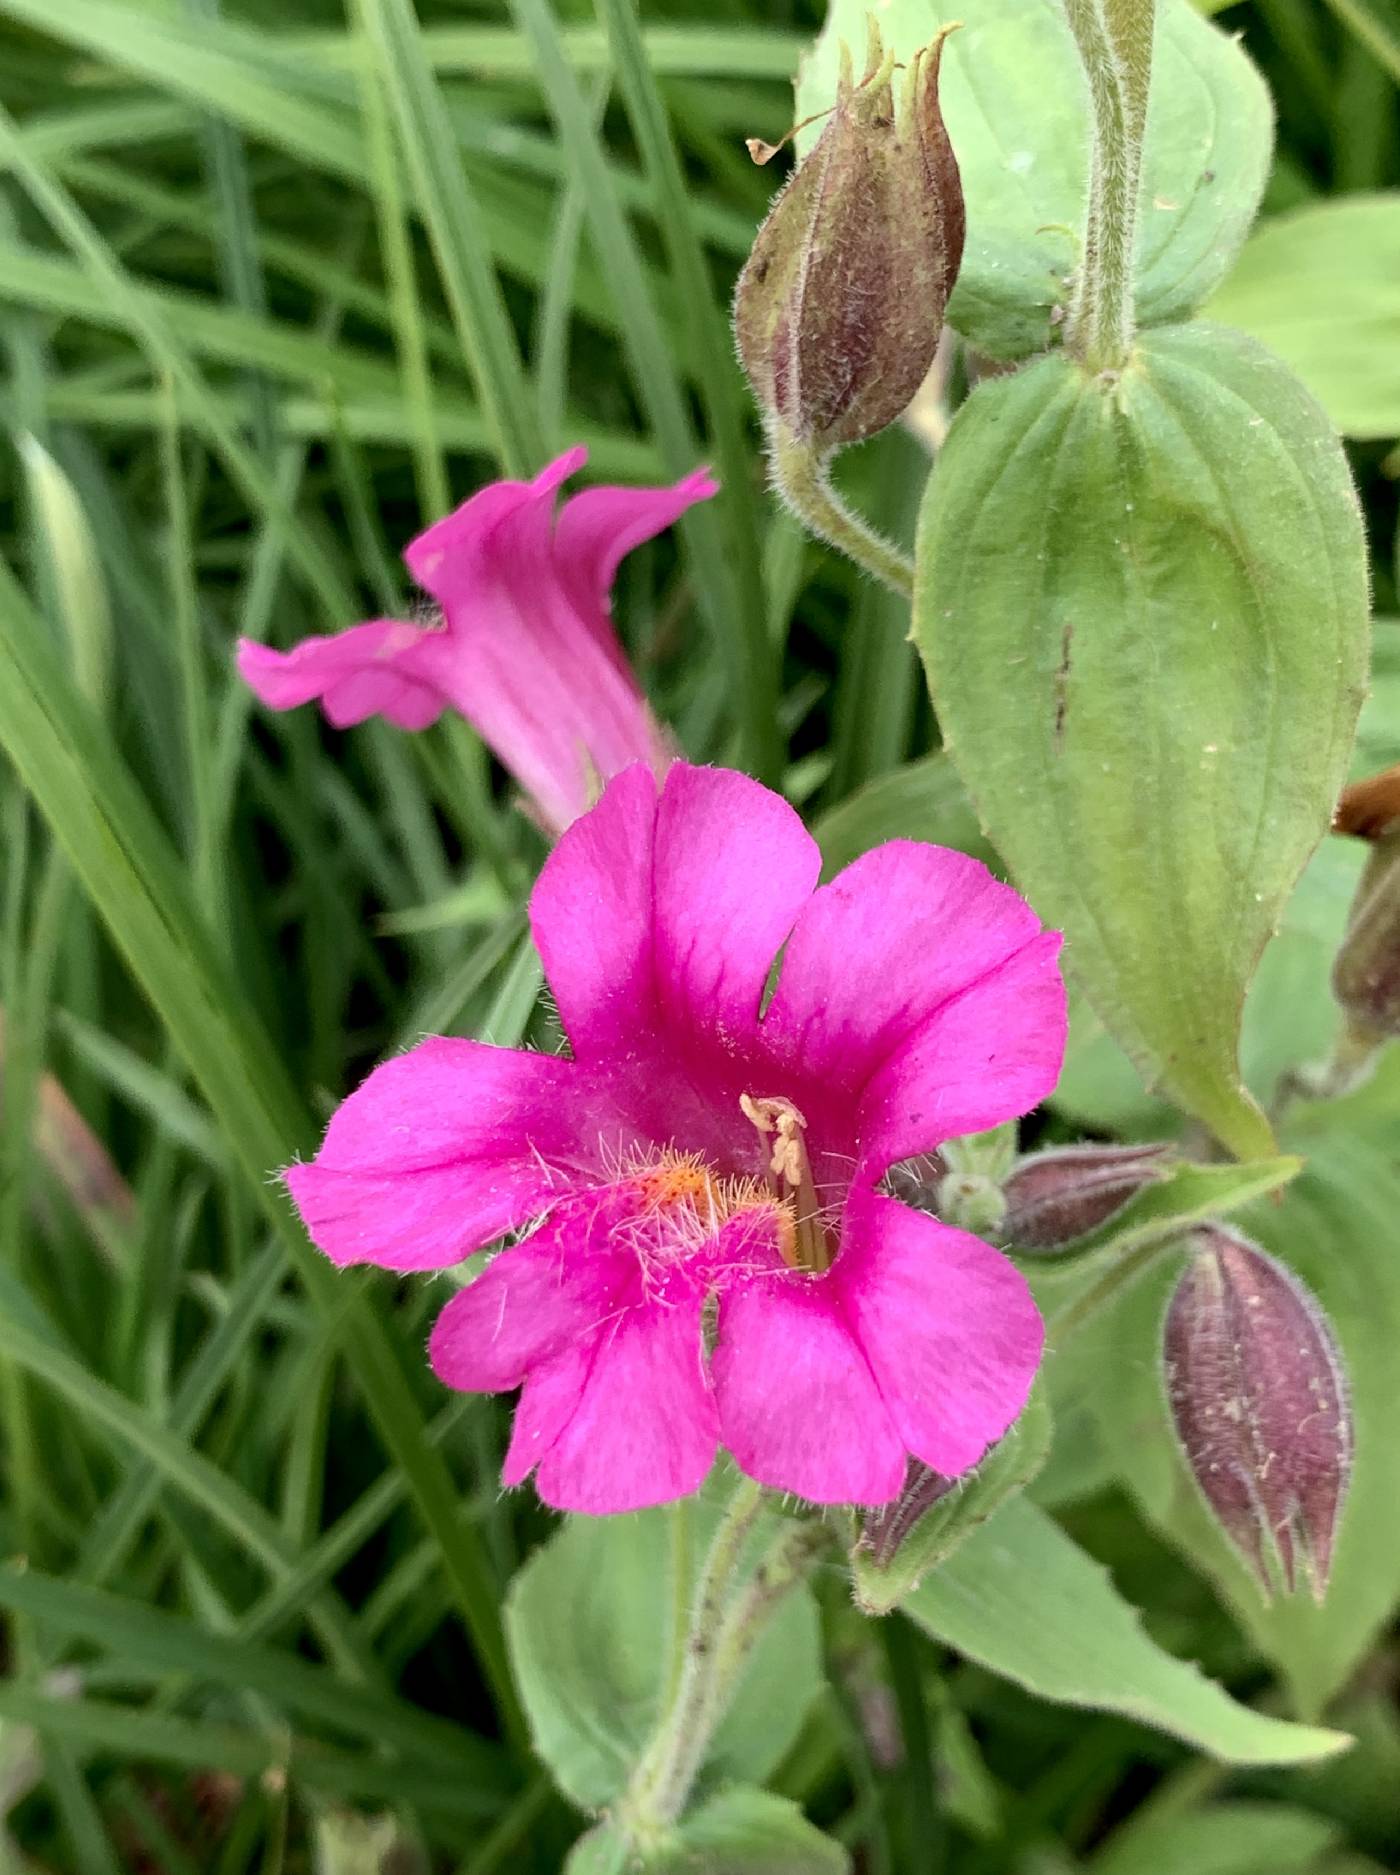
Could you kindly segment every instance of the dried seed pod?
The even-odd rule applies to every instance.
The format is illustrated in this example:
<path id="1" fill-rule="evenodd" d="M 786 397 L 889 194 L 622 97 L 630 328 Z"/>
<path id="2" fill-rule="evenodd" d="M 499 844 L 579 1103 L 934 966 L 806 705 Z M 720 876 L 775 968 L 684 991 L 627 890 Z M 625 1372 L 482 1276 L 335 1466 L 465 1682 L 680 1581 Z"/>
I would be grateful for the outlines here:
<path id="1" fill-rule="evenodd" d="M 1164 1339 L 1165 1380 L 1172 1416 L 1186 1460 L 1215 1518 L 1257 1575 L 1268 1596 L 1279 1572 L 1291 1593 L 1301 1569 L 1319 1601 L 1327 1588 L 1335 1536 L 1352 1462 L 1352 1425 L 1345 1378 L 1329 1324 L 1315 1300 L 1292 1273 L 1246 1238 L 1219 1225 L 1194 1235 L 1193 1254 L 1168 1307 Z"/>
<path id="2" fill-rule="evenodd" d="M 1003 1186 L 1007 1206 L 1001 1239 L 1015 1249 L 1049 1254 L 1067 1249 L 1109 1222 L 1141 1189 L 1163 1177 L 1171 1161 L 1172 1147 L 1164 1142 L 1140 1145 L 1083 1145 L 1047 1150 L 1021 1160 Z"/>
<path id="3" fill-rule="evenodd" d="M 895 62 L 872 19 L 865 73 L 857 83 L 844 45 L 836 105 L 821 135 L 775 201 L 740 277 L 735 300 L 735 333 L 743 366 L 770 424 L 786 437 L 808 445 L 822 458 L 893 423 L 914 397 L 932 364 L 962 253 L 965 222 L 958 168 L 938 105 L 938 74 L 946 28 L 911 61 L 895 99 Z"/>

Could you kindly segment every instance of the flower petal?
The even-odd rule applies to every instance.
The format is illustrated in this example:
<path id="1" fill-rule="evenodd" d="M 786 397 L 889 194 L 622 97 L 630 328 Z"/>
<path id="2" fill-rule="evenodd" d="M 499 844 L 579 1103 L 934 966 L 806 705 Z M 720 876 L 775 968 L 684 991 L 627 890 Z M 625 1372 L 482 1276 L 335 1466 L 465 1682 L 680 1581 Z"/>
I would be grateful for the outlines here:
<path id="1" fill-rule="evenodd" d="M 653 873 L 657 984 L 664 1007 L 678 1026 L 718 1033 L 732 1049 L 756 1034 L 761 1001 L 774 960 L 812 894 L 820 871 L 820 852 L 798 815 L 782 798 L 743 774 L 679 764 L 668 775 L 658 810 Z"/>
<path id="2" fill-rule="evenodd" d="M 831 1282 L 779 1269 L 721 1295 L 718 1340 L 710 1365 L 719 1408 L 721 1440 L 742 1470 L 765 1485 L 820 1503 L 884 1504 L 899 1493 L 905 1477 L 906 1448 L 871 1373 L 866 1357 L 833 1302 Z"/>
<path id="3" fill-rule="evenodd" d="M 650 776 L 631 770 L 611 783 L 597 807 L 567 832 L 542 872 L 531 902 L 532 924 L 564 1027 L 578 1056 L 625 1060 L 635 1054 L 639 1036 L 663 1026 L 684 1049 L 696 1036 L 734 1051 L 755 1035 L 760 1002 L 772 962 L 811 891 L 819 869 L 819 852 L 792 808 L 761 785 L 737 773 L 676 764 L 668 774 L 658 805 Z"/>
<path id="4" fill-rule="evenodd" d="M 560 1019 L 577 1058 L 589 1058 L 633 1033 L 640 1013 L 644 1021 L 653 1008 L 651 878 L 657 799 L 656 781 L 648 769 L 636 764 L 611 781 L 596 806 L 566 830 L 540 873 L 530 900 L 530 924 Z"/>
<path id="5" fill-rule="evenodd" d="M 545 573 L 552 540 L 555 496 L 560 484 L 584 465 L 588 450 L 577 445 L 553 461 L 531 481 L 502 480 L 487 486 L 418 535 L 404 551 L 404 561 L 415 581 L 447 610 L 475 598 L 483 556 L 502 564 L 513 562 L 525 573 Z"/>
<path id="6" fill-rule="evenodd" d="M 334 635 L 309 637 L 285 653 L 248 639 L 238 641 L 237 662 L 240 674 L 266 706 L 283 711 L 320 698 L 327 718 L 338 728 L 348 727 L 378 713 L 404 729 L 421 729 L 434 722 L 448 702 L 440 674 L 444 635 L 440 629 L 422 628 L 400 621 L 381 619 L 358 625 Z"/>
<path id="7" fill-rule="evenodd" d="M 862 1158 L 878 1175 L 899 1159 L 935 1148 L 945 1140 L 989 1128 L 1026 1113 L 1052 1092 L 1061 1071 L 1067 1033 L 1066 993 L 1058 962 L 1060 935 L 1046 931 L 1029 942 L 1009 960 L 942 1005 L 876 1069 L 860 1101 L 857 1123 Z"/>
<path id="8" fill-rule="evenodd" d="M 581 613 L 596 615 L 609 609 L 611 588 L 619 563 L 636 547 L 666 530 L 690 507 L 717 494 L 719 486 L 707 469 L 700 468 L 668 488 L 606 485 L 586 490 L 565 502 L 555 529 L 555 557 L 561 576 L 574 594 Z"/>
<path id="9" fill-rule="evenodd" d="M 577 1409 L 593 1367 L 594 1341 L 590 1338 L 564 1347 L 533 1369 L 523 1388 L 513 1419 L 511 1437 L 502 1467 L 502 1484 L 510 1489 L 522 1484 L 557 1441 Z"/>
<path id="10" fill-rule="evenodd" d="M 983 1241 L 873 1192 L 856 1190 L 848 1203 L 842 1249 L 829 1279 L 840 1291 L 840 1306 L 863 1350 L 904 1443 L 915 1456 L 950 1478 L 967 1470 L 1009 1428 L 1024 1406 L 1040 1362 L 1044 1328 L 1026 1282 L 1006 1257 Z"/>
<path id="11" fill-rule="evenodd" d="M 599 1241 L 579 1218 L 576 1207 L 567 1206 L 523 1242 L 503 1251 L 442 1309 L 429 1338 L 429 1360 L 439 1379 L 455 1390 L 473 1392 L 507 1391 L 522 1385 L 531 1369 L 568 1345 L 579 1343 L 610 1322 L 635 1287 L 635 1261 L 609 1254 L 605 1240 Z"/>
<path id="12" fill-rule="evenodd" d="M 540 1213 L 570 1183 L 571 1170 L 588 1165 L 588 1147 L 579 1130 L 589 1107 L 571 1062 L 452 1038 L 434 1038 L 379 1067 L 337 1110 L 314 1162 L 289 1167 L 285 1179 L 314 1241 L 339 1265 L 367 1262 L 402 1271 L 444 1268 Z"/>
<path id="13" fill-rule="evenodd" d="M 602 599 L 566 575 L 553 532 L 557 484 L 581 465 L 587 452 L 575 450 L 560 458 L 531 483 L 503 482 L 483 491 L 414 541 L 404 556 L 417 581 L 443 605 L 452 649 L 446 678 L 453 702 L 531 796 L 548 827 L 560 833 L 591 804 L 597 785 L 640 759 L 662 774 L 672 757 L 617 641 Z"/>
<path id="14" fill-rule="evenodd" d="M 999 969 L 1042 932 L 1040 922 L 1027 902 L 972 858 L 951 850 L 902 840 L 890 842 L 860 857 L 812 897 L 792 932 L 764 1028 L 769 1047 L 804 1075 L 856 1093 L 890 1054 L 946 1001 Z"/>
<path id="15" fill-rule="evenodd" d="M 643 1304 L 625 1311 L 594 1336 L 587 1352 L 571 1347 L 532 1375 L 521 1401 L 506 1467 L 506 1482 L 516 1482 L 534 1464 L 539 1497 L 556 1509 L 595 1515 L 613 1514 L 669 1502 L 698 1490 L 713 1462 L 718 1440 L 717 1415 L 702 1363 L 701 1297 L 670 1306 Z"/>

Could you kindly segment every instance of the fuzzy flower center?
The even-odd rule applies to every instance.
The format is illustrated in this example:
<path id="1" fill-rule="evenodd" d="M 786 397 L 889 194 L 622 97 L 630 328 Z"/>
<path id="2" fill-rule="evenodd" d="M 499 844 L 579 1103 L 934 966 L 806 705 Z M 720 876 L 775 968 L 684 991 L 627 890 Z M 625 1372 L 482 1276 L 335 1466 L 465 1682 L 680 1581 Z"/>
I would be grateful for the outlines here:
<path id="1" fill-rule="evenodd" d="M 792 1265 L 796 1229 L 791 1209 L 764 1179 L 719 1174 L 701 1154 L 668 1147 L 636 1150 L 622 1163 L 619 1182 L 627 1195 L 626 1215 L 613 1229 L 614 1242 L 622 1241 L 634 1252 L 651 1285 L 664 1284 L 669 1273 L 704 1256 L 724 1227 L 741 1219 L 752 1225 L 756 1235 L 775 1241 L 784 1259 Z"/>

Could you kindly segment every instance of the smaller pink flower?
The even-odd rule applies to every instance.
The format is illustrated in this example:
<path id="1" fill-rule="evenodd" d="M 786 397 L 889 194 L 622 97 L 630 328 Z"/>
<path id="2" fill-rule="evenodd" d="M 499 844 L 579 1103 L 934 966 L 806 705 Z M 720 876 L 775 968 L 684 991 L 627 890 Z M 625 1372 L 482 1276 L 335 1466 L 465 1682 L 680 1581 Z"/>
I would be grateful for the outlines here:
<path id="1" fill-rule="evenodd" d="M 286 654 L 245 639 L 238 644 L 238 669 L 265 705 L 282 711 L 319 698 L 329 721 L 342 728 L 381 714 L 403 729 L 424 729 L 449 707 L 465 717 L 524 789 L 550 832 L 559 833 L 588 808 L 602 783 L 638 759 L 662 777 L 674 756 L 622 653 L 610 620 L 610 587 L 622 557 L 718 490 L 708 471 L 698 470 L 669 488 L 598 487 L 574 496 L 555 514 L 555 491 L 586 462 L 587 450 L 578 446 L 557 459 L 530 483 L 503 481 L 488 486 L 411 542 L 403 557 L 416 582 L 442 609 L 441 625 L 377 619 L 333 635 L 307 638 Z"/>
<path id="2" fill-rule="evenodd" d="M 902 841 L 871 851 L 821 888 L 817 847 L 789 805 L 746 776 L 675 763 L 662 786 L 639 764 L 618 776 L 557 844 L 531 897 L 532 929 L 572 1052 L 568 1059 L 437 1038 L 378 1068 L 336 1113 L 314 1162 L 291 1167 L 286 1181 L 314 1241 L 336 1262 L 418 1272 L 449 1267 L 505 1234 L 535 1226 L 446 1304 L 430 1339 L 432 1365 L 449 1386 L 479 1392 L 523 1387 L 503 1476 L 509 1486 L 532 1474 L 549 1505 L 601 1515 L 663 1502 L 698 1489 L 722 1444 L 754 1479 L 818 1502 L 877 1505 L 900 1493 L 911 1454 L 949 1478 L 972 1467 L 1021 1412 L 1041 1356 L 1043 1327 L 1023 1277 L 997 1249 L 890 1198 L 881 1187 L 890 1165 L 1028 1111 L 1054 1088 L 1066 1036 L 1058 940 L 1016 893 L 963 853 Z"/>

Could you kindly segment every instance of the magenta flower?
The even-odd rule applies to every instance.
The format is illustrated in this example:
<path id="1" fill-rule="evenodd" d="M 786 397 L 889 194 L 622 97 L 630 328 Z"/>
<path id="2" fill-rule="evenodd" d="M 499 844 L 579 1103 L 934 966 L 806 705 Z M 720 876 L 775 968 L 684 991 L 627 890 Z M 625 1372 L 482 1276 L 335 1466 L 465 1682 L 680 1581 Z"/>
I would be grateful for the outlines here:
<path id="1" fill-rule="evenodd" d="M 571 497 L 555 516 L 555 490 L 587 460 L 581 446 L 560 457 L 530 483 L 504 481 L 490 485 L 415 539 L 404 555 L 416 583 L 441 607 L 443 623 L 422 625 L 381 618 L 331 636 L 308 637 L 287 654 L 245 639 L 238 646 L 239 671 L 264 703 L 281 711 L 319 698 L 330 722 L 341 728 L 380 714 L 404 729 L 423 730 L 449 706 L 467 718 L 532 800 L 545 826 L 559 833 L 590 805 L 602 783 L 638 759 L 662 777 L 674 756 L 622 653 L 610 620 L 610 590 L 619 562 L 631 550 L 668 527 L 691 506 L 718 491 L 707 471 L 699 470 L 669 488 L 598 487 Z"/>
<path id="2" fill-rule="evenodd" d="M 540 1496 L 558 1508 L 604 1514 L 664 1502 L 697 1489 L 722 1444 L 754 1479 L 814 1501 L 883 1504 L 900 1492 L 909 1453 L 950 1478 L 971 1467 L 1020 1413 L 1041 1357 L 1042 1324 L 1022 1276 L 995 1248 L 883 1195 L 879 1183 L 892 1163 L 1028 1110 L 1054 1087 L 1066 1036 L 1058 935 L 1042 931 L 1030 906 L 968 856 L 900 841 L 866 854 L 820 890 L 818 849 L 790 806 L 745 776 L 676 764 L 661 789 L 643 766 L 627 769 L 558 843 L 532 894 L 531 921 L 572 1059 L 436 1038 L 378 1068 L 336 1113 L 315 1162 L 291 1167 L 286 1180 L 314 1239 L 334 1261 L 418 1272 L 453 1265 L 504 1233 L 536 1225 L 447 1303 L 430 1338 L 431 1362 L 448 1386 L 477 1392 L 523 1388 L 503 1475 L 510 1486 L 534 1472 Z M 765 1010 L 765 989 L 780 949 L 781 971 Z"/>

